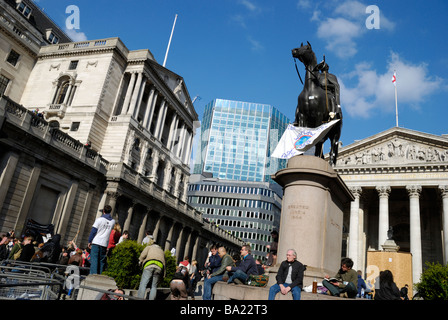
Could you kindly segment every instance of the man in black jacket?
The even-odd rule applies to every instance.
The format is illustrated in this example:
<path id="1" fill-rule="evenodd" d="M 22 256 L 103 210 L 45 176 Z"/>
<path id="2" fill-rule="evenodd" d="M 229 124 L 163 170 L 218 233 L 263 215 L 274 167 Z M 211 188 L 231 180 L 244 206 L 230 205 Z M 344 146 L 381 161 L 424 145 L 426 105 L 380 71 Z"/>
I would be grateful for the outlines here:
<path id="1" fill-rule="evenodd" d="M 280 292 L 285 296 L 291 290 L 293 300 L 300 300 L 301 296 L 301 292 L 303 285 L 303 281 L 305 266 L 297 260 L 297 255 L 295 249 L 289 249 L 286 255 L 287 259 L 281 263 L 276 277 L 277 283 L 272 286 L 269 291 L 269 300 L 274 300 L 277 293 Z"/>
<path id="2" fill-rule="evenodd" d="M 240 252 L 242 259 L 237 267 L 233 266 L 227 266 L 226 269 L 231 275 L 227 283 L 234 283 L 238 284 L 239 283 L 245 284 L 250 275 L 258 275 L 258 270 L 254 259 L 251 253 L 251 249 L 249 245 L 243 245 Z"/>

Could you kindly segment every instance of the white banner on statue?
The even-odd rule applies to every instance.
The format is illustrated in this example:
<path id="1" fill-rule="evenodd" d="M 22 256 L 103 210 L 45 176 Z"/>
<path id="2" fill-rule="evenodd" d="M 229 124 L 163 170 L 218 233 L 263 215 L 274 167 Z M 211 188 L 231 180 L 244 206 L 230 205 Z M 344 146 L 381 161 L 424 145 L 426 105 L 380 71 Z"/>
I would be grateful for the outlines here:
<path id="1" fill-rule="evenodd" d="M 296 155 L 302 154 L 311 148 L 325 136 L 328 132 L 340 119 L 336 119 L 320 126 L 316 128 L 295 127 L 290 123 L 282 136 L 275 150 L 270 156 L 273 157 L 283 159 L 288 159 Z"/>

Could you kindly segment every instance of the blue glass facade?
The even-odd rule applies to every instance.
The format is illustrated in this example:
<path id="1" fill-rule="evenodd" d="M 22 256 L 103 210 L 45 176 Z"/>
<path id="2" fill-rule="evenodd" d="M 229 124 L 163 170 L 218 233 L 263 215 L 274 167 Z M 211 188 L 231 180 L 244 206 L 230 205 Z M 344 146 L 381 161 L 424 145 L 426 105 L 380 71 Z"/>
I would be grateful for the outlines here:
<path id="1" fill-rule="evenodd" d="M 211 172 L 213 176 L 220 179 L 245 181 L 272 182 L 269 175 L 286 166 L 286 160 L 270 158 L 270 154 L 275 148 L 290 120 L 271 105 L 219 99 L 216 99 L 206 105 L 201 126 L 201 132 L 200 151 L 198 151 L 194 168 L 194 173 Z"/>

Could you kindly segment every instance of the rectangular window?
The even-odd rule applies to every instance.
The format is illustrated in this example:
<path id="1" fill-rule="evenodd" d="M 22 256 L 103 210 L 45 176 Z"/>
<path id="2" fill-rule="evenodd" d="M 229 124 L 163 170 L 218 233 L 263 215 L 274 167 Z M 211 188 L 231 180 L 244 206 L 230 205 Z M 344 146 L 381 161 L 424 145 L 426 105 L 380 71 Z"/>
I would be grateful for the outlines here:
<path id="1" fill-rule="evenodd" d="M 11 65 L 16 66 L 17 63 L 19 59 L 20 55 L 20 54 L 13 50 L 11 50 L 8 56 L 6 61 L 11 64 Z"/>
<path id="2" fill-rule="evenodd" d="M 59 41 L 59 39 L 52 31 L 48 37 L 48 41 L 52 44 L 57 44 Z"/>
<path id="3" fill-rule="evenodd" d="M 30 17 L 32 9 L 28 6 L 22 1 L 17 6 L 17 10 L 21 13 L 28 19 Z"/>
<path id="4" fill-rule="evenodd" d="M 80 122 L 72 122 L 71 126 L 70 131 L 78 131 L 80 124 Z"/>
<path id="5" fill-rule="evenodd" d="M 8 78 L 0 74 L 0 96 L 4 95 L 5 92 L 7 88 L 10 81 Z"/>
<path id="6" fill-rule="evenodd" d="M 77 66 L 79 61 L 77 60 L 73 61 L 71 61 L 69 66 L 69 70 L 76 70 Z"/>

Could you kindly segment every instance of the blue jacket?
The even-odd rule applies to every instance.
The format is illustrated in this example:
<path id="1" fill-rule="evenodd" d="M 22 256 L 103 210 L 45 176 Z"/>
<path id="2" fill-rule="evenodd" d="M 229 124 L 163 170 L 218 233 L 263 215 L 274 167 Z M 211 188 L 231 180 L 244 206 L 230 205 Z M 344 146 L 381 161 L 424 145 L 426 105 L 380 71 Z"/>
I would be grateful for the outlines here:
<path id="1" fill-rule="evenodd" d="M 253 257 L 249 254 L 247 254 L 241 261 L 237 267 L 232 267 L 231 272 L 235 272 L 235 271 L 239 270 L 243 272 L 248 275 L 258 275 L 258 271 L 257 266 Z"/>
<path id="2" fill-rule="evenodd" d="M 363 287 L 364 291 L 366 288 L 366 284 L 362 277 L 358 273 L 358 286 L 357 284 L 358 294 L 360 295 Z"/>
<path id="3" fill-rule="evenodd" d="M 222 258 L 216 253 L 215 255 L 211 255 L 209 258 L 209 266 L 211 270 L 212 273 L 216 272 L 220 267 L 221 265 Z"/>

